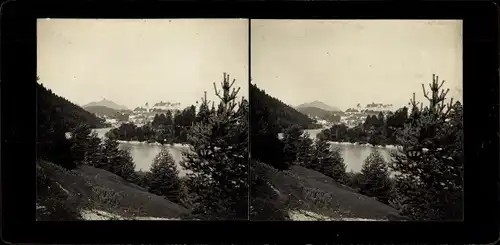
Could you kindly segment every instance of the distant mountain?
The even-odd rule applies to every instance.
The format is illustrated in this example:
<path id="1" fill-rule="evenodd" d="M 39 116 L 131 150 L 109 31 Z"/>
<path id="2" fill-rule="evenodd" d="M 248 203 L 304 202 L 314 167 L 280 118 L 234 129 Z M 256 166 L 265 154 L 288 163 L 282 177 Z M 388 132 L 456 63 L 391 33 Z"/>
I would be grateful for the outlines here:
<path id="1" fill-rule="evenodd" d="M 96 102 L 92 102 L 82 106 L 84 108 L 96 106 L 102 106 L 110 108 L 116 110 L 127 110 L 129 109 L 125 106 L 117 104 L 114 102 L 109 100 L 103 99 L 103 100 Z"/>
<path id="2" fill-rule="evenodd" d="M 313 101 L 313 102 L 301 104 L 301 105 L 296 106 L 297 109 L 303 108 L 312 107 L 318 108 L 325 111 L 339 112 L 343 111 L 342 110 L 336 107 L 333 107 L 326 104 L 320 101 Z"/>
<path id="3" fill-rule="evenodd" d="M 116 115 L 119 111 L 105 106 L 87 106 L 86 105 L 85 110 L 95 114 L 96 115 L 101 117 L 103 116 L 112 117 Z"/>
<path id="4" fill-rule="evenodd" d="M 296 110 L 306 115 L 313 117 L 325 118 L 330 116 L 330 115 L 334 113 L 332 111 L 328 111 L 315 107 L 300 107 Z"/>

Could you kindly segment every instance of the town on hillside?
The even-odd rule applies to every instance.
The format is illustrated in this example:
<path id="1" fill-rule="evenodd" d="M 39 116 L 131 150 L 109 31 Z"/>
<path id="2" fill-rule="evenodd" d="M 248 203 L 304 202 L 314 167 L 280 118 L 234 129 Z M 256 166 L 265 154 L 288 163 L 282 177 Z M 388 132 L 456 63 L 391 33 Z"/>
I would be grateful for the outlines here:
<path id="1" fill-rule="evenodd" d="M 327 128 L 336 125 L 343 124 L 350 128 L 352 128 L 364 123 L 369 116 L 377 116 L 381 113 L 385 117 L 395 112 L 394 106 L 392 104 L 376 103 L 372 102 L 372 103 L 364 105 L 359 103 L 354 107 L 349 108 L 344 111 L 331 111 L 332 116 L 324 117 L 326 116 L 319 116 L 306 113 L 310 118 L 316 120 L 317 123 Z"/>
<path id="2" fill-rule="evenodd" d="M 103 119 L 113 127 L 118 127 L 124 123 L 132 123 L 137 126 L 142 126 L 152 122 L 155 116 L 169 112 L 169 111 L 174 114 L 180 112 L 181 108 L 181 104 L 177 102 L 167 102 L 161 101 L 152 105 L 152 106 L 147 102 L 143 105 L 137 107 L 132 110 L 117 110 L 117 113 L 113 114 L 99 113 L 95 113 L 98 117 Z"/>

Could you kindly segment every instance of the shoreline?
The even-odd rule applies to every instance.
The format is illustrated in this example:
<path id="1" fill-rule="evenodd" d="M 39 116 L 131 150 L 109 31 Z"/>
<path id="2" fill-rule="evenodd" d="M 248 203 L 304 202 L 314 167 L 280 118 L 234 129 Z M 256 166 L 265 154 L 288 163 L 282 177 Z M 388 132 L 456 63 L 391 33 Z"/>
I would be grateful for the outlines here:
<path id="1" fill-rule="evenodd" d="M 383 146 L 381 145 L 373 145 L 369 143 L 365 143 L 353 142 L 355 143 L 347 142 L 330 141 L 326 141 L 331 145 L 352 145 L 368 147 L 375 148 L 395 149 L 396 149 L 400 146 L 396 145 L 387 145 Z"/>
<path id="2" fill-rule="evenodd" d="M 146 141 L 131 141 L 121 140 L 117 140 L 118 143 L 123 144 L 143 145 L 150 145 L 161 146 L 176 147 L 180 147 L 187 148 L 191 145 L 184 143 L 180 143 L 166 144 L 162 144 L 158 142 L 149 142 L 149 143 Z"/>
<path id="3" fill-rule="evenodd" d="M 117 140 L 118 143 L 123 144 L 144 145 L 160 146 L 175 147 L 179 147 L 188 148 L 190 145 L 186 143 L 174 143 L 162 144 L 158 142 L 154 142 L 140 141 L 135 141 Z M 328 141 L 326 142 L 331 145 L 348 145 L 359 146 L 375 148 L 394 149 L 396 149 L 400 146 L 396 145 L 384 145 L 386 146 L 378 145 L 373 145 L 369 143 L 350 142 Z"/>

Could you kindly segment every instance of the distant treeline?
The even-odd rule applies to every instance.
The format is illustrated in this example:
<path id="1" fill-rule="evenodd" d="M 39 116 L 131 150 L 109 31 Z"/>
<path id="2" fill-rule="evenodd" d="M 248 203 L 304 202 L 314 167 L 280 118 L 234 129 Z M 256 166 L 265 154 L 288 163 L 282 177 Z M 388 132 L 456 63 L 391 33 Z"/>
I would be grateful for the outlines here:
<path id="1" fill-rule="evenodd" d="M 372 115 L 367 117 L 364 123 L 358 125 L 352 128 L 347 127 L 345 124 L 337 124 L 332 126 L 331 128 L 322 130 L 317 136 L 329 141 L 359 143 L 364 144 L 368 143 L 374 145 L 393 145 L 397 144 L 396 136 L 395 132 L 399 129 L 403 128 L 404 124 L 408 121 L 408 107 L 403 107 L 394 113 L 390 113 L 385 116 L 380 112 L 378 116 Z"/>

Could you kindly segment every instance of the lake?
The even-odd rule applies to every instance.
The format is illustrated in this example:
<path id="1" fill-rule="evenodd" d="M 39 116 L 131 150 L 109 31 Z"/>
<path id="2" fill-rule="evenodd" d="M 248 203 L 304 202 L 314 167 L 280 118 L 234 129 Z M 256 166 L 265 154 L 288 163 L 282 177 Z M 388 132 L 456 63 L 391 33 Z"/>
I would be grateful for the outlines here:
<path id="1" fill-rule="evenodd" d="M 391 160 L 390 153 L 396 150 L 393 148 L 375 147 L 368 145 L 362 145 L 347 143 L 332 143 L 331 147 L 339 149 L 342 156 L 347 167 L 347 171 L 360 172 L 361 168 L 364 161 L 373 150 L 378 150 L 385 159 L 387 161 Z M 317 134 L 324 129 L 315 129 L 311 130 L 304 130 L 309 133 L 311 138 L 315 139 Z"/>
<path id="2" fill-rule="evenodd" d="M 168 148 L 176 163 L 180 162 L 182 158 L 182 152 L 189 148 L 180 144 L 168 145 L 150 144 L 138 142 L 126 142 L 120 141 L 120 148 L 123 149 L 129 150 L 136 165 L 136 170 L 149 170 L 155 156 L 160 152 L 162 148 Z M 390 160 L 390 152 L 396 150 L 392 148 L 374 147 L 367 145 L 361 145 L 346 143 L 333 143 L 331 147 L 339 149 L 342 156 L 347 167 L 347 171 L 360 172 L 364 159 L 375 149 L 379 151 L 386 160 Z M 100 138 L 104 138 L 105 133 L 111 129 L 109 128 L 95 129 Z M 313 140 L 322 129 L 315 129 L 313 130 L 306 130 L 310 135 Z M 181 175 L 185 175 L 185 171 L 178 165 L 179 170 Z"/>
<path id="3" fill-rule="evenodd" d="M 156 156 L 163 148 L 167 148 L 177 164 L 181 176 L 185 175 L 185 170 L 178 164 L 182 159 L 182 152 L 188 149 L 189 147 L 178 144 L 170 145 L 150 144 L 143 142 L 130 142 L 119 141 L 120 143 L 119 145 L 120 149 L 129 150 L 134 161 L 136 166 L 136 170 L 148 171 L 153 161 Z M 101 139 L 105 139 L 105 133 L 109 131 L 112 128 L 102 128 L 98 129 L 95 129 L 96 132 Z"/>

